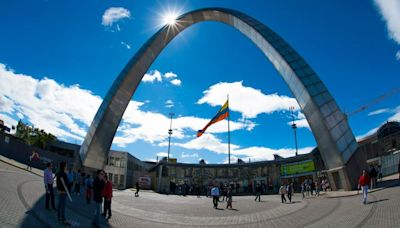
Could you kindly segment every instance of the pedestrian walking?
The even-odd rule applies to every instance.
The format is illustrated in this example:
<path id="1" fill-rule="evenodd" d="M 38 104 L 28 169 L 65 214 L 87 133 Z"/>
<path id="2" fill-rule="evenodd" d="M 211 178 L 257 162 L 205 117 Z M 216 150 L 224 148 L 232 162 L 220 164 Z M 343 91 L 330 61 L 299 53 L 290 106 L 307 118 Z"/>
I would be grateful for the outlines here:
<path id="1" fill-rule="evenodd" d="M 93 200 L 95 203 L 95 211 L 94 218 L 92 224 L 95 228 L 100 227 L 100 223 L 102 200 L 102 195 L 105 184 L 104 181 L 105 174 L 103 170 L 98 170 L 97 173 L 97 175 L 94 180 L 93 185 Z"/>
<path id="2" fill-rule="evenodd" d="M 359 191 L 361 187 L 362 191 L 363 197 L 363 203 L 366 204 L 367 204 L 368 184 L 369 186 L 370 180 L 370 179 L 366 171 L 364 170 L 363 169 L 363 174 L 360 176 L 358 186 Z"/>
<path id="3" fill-rule="evenodd" d="M 32 170 L 32 166 L 33 162 L 34 162 L 40 159 L 40 155 L 34 150 L 33 149 L 31 155 L 28 155 L 27 168 L 25 169 L 30 170 Z"/>
<path id="4" fill-rule="evenodd" d="M 211 195 L 213 199 L 213 205 L 216 210 L 218 206 L 219 197 L 220 193 L 219 192 L 219 188 L 215 185 L 211 190 Z"/>
<path id="5" fill-rule="evenodd" d="M 59 194 L 58 207 L 57 206 L 58 212 L 58 221 L 62 223 L 64 225 L 68 226 L 71 224 L 66 220 L 65 213 L 65 207 L 67 194 L 68 188 L 68 182 L 67 173 L 66 175 L 67 169 L 66 162 L 61 162 L 60 164 L 59 171 L 57 174 L 57 189 Z"/>
<path id="6" fill-rule="evenodd" d="M 286 192 L 286 188 L 284 184 L 282 183 L 279 190 L 279 194 L 281 195 L 281 201 L 282 203 L 286 203 L 286 199 L 285 196 Z"/>
<path id="7" fill-rule="evenodd" d="M 135 197 L 139 197 L 139 193 L 140 187 L 138 180 L 135 185 L 136 188 Z"/>
<path id="8" fill-rule="evenodd" d="M 50 209 L 49 206 L 50 201 L 51 201 L 51 205 L 53 210 L 56 210 L 54 198 L 54 192 L 53 185 L 54 181 L 52 169 L 52 163 L 50 162 L 46 164 L 47 168 L 44 171 L 44 182 L 46 193 L 46 198 L 45 207 L 48 211 Z"/>
<path id="9" fill-rule="evenodd" d="M 111 209 L 112 189 L 112 184 L 110 180 L 109 181 L 107 175 L 105 175 L 105 185 L 103 190 L 104 204 L 104 208 L 102 216 L 106 217 L 107 216 L 107 222 L 111 217 L 112 216 Z M 106 215 L 108 214 L 108 216 Z"/>
<path id="10" fill-rule="evenodd" d="M 255 191 L 256 189 L 256 196 L 255 200 L 256 202 L 258 198 L 259 203 L 261 201 L 260 197 L 261 199 L 261 193 L 262 189 L 260 184 L 257 184 L 256 187 Z"/>
<path id="11" fill-rule="evenodd" d="M 318 179 L 315 183 L 315 191 L 317 196 L 319 197 L 320 189 L 320 185 Z"/>
<path id="12" fill-rule="evenodd" d="M 370 183 L 371 181 L 370 185 L 370 188 L 371 190 L 376 187 L 376 182 L 377 184 L 376 180 L 377 176 L 377 172 L 374 166 L 372 166 L 370 172 L 369 171 Z"/>
<path id="13" fill-rule="evenodd" d="M 293 183 L 291 183 L 287 185 L 286 188 L 287 195 L 290 203 L 292 202 L 293 187 Z"/>
<path id="14" fill-rule="evenodd" d="M 232 209 L 232 189 L 229 187 L 227 187 L 226 196 L 227 205 L 226 208 L 228 209 Z"/>
<path id="15" fill-rule="evenodd" d="M 315 188 L 315 182 L 310 179 L 310 186 L 311 196 L 315 195 L 314 194 Z"/>
<path id="16" fill-rule="evenodd" d="M 303 183 L 305 182 L 301 183 L 301 189 L 302 199 L 306 198 L 305 197 L 305 183 Z"/>
<path id="17" fill-rule="evenodd" d="M 87 204 L 90 204 L 92 195 L 93 183 L 90 175 L 87 175 L 86 178 L 85 182 L 86 198 Z"/>

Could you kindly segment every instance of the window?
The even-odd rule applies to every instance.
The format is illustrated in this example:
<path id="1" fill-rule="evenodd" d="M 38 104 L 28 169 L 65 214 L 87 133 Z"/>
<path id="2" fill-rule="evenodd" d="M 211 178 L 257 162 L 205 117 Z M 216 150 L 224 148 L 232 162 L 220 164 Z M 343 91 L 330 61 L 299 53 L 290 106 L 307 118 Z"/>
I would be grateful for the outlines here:
<path id="1" fill-rule="evenodd" d="M 123 187 L 124 183 L 124 175 L 120 175 L 120 183 L 119 181 L 120 185 L 122 185 Z"/>
<path id="2" fill-rule="evenodd" d="M 113 175 L 112 173 L 108 173 L 108 178 L 112 183 L 112 179 Z"/>
<path id="3" fill-rule="evenodd" d="M 118 174 L 114 174 L 114 183 L 113 181 L 114 185 L 116 185 L 118 184 Z"/>

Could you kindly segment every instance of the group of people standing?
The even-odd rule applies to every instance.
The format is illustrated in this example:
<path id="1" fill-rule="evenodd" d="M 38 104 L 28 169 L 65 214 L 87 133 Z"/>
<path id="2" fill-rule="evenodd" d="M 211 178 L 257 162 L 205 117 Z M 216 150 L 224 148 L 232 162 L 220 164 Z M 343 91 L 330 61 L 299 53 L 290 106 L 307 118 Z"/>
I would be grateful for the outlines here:
<path id="1" fill-rule="evenodd" d="M 86 191 L 86 200 L 88 204 L 92 198 L 95 203 L 95 212 L 92 224 L 95 227 L 100 227 L 100 220 L 101 216 L 105 216 L 107 220 L 111 218 L 112 215 L 111 210 L 112 188 L 112 184 L 110 180 L 108 180 L 107 175 L 104 170 L 99 170 L 96 172 L 96 176 L 93 181 L 89 175 L 87 176 L 83 184 L 84 175 L 79 172 L 77 173 L 71 171 L 67 172 L 67 166 L 66 162 L 61 162 L 59 165 L 59 170 L 53 178 L 53 168 L 52 163 L 48 163 L 47 167 L 44 171 L 44 182 L 46 193 L 46 199 L 45 208 L 50 211 L 50 202 L 53 210 L 57 210 L 58 221 L 65 226 L 72 225 L 66 219 L 65 212 L 66 198 L 68 197 L 72 203 L 71 193 L 74 193 L 79 196 L 81 191 L 80 188 L 81 184 L 85 185 Z M 56 187 L 58 195 L 58 204 L 56 209 L 55 203 L 53 186 L 55 177 L 56 179 Z M 104 203 L 103 213 L 101 212 L 103 201 Z"/>

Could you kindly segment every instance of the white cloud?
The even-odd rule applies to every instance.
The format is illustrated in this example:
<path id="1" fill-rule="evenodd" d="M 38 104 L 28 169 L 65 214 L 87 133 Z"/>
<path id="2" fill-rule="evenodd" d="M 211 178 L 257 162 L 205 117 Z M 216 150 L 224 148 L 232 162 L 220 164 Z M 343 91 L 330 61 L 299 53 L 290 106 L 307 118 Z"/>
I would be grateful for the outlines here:
<path id="1" fill-rule="evenodd" d="M 295 148 L 286 148 L 276 149 L 256 146 L 244 148 L 240 148 L 240 145 L 230 144 L 231 152 L 231 161 L 232 163 L 232 155 L 236 157 L 233 158 L 241 158 L 246 162 L 250 157 L 251 161 L 273 160 L 274 158 L 273 154 L 277 154 L 283 157 L 289 157 L 295 155 Z M 228 154 L 228 144 L 224 143 L 213 135 L 207 133 L 202 136 L 185 143 L 173 143 L 174 146 L 178 146 L 186 149 L 201 150 L 207 150 L 219 154 Z M 311 152 L 315 147 L 306 147 L 298 149 L 298 154 L 303 154 Z"/>
<path id="2" fill-rule="evenodd" d="M 375 0 L 375 3 L 382 17 L 382 18 L 386 23 L 387 29 L 389 34 L 389 38 L 393 39 L 397 44 L 400 44 L 400 1 L 396 0 Z M 396 54 L 397 61 L 398 60 L 400 59 L 400 54 L 399 50 Z"/>
<path id="3" fill-rule="evenodd" d="M 196 153 L 192 153 L 192 154 L 182 152 L 181 157 L 182 158 L 197 158 L 200 156 Z"/>
<path id="4" fill-rule="evenodd" d="M 128 43 L 121 41 L 121 45 L 122 45 L 128 49 L 131 49 L 131 45 L 128 44 Z"/>
<path id="5" fill-rule="evenodd" d="M 112 24 L 116 22 L 125 18 L 130 18 L 130 11 L 122 7 L 110 7 L 112 8 L 108 8 L 104 13 L 102 17 L 102 25 L 107 26 L 112 26 Z"/>
<path id="6" fill-rule="evenodd" d="M 164 77 L 167 78 L 177 78 L 177 74 L 176 74 L 172 72 L 168 72 L 164 74 Z"/>
<path id="7" fill-rule="evenodd" d="M 144 82 L 149 82 L 153 83 L 155 81 L 162 82 L 162 78 L 161 73 L 157 70 L 152 70 L 154 71 L 150 71 L 150 72 L 145 74 L 142 80 Z"/>
<path id="8" fill-rule="evenodd" d="M 166 152 L 160 152 L 156 154 L 157 156 L 162 157 L 167 157 L 168 155 L 168 153 Z M 173 156 L 170 152 L 170 157 L 174 157 Z"/>
<path id="9" fill-rule="evenodd" d="M 9 126 L 7 127 L 11 128 L 11 126 L 17 126 L 18 121 L 14 119 L 8 115 L 6 114 L 0 113 L 0 120 L 3 120 L 4 121 L 4 125 Z"/>
<path id="10" fill-rule="evenodd" d="M 181 84 L 181 80 L 179 79 L 174 79 L 170 81 L 171 83 L 172 84 L 176 86 L 180 86 Z"/>
<path id="11" fill-rule="evenodd" d="M 0 96 L 0 112 L 3 112 L 11 114 L 14 110 L 14 102 L 8 98 L 4 96 Z"/>
<path id="12" fill-rule="evenodd" d="M 12 110 L 17 113 L 24 115 L 26 119 L 37 127 L 44 129 L 63 139 L 70 138 L 78 140 L 82 140 L 86 133 L 85 129 L 82 126 L 82 124 L 88 126 L 92 120 L 101 102 L 101 98 L 92 94 L 90 91 L 79 88 L 79 85 L 66 86 L 56 83 L 54 80 L 46 78 L 39 80 L 27 75 L 15 73 L 13 70 L 8 69 L 5 65 L 0 63 L 0 100 L 13 104 Z M 6 112 L 2 109 L 0 112 Z"/>
<path id="13" fill-rule="evenodd" d="M 48 78 L 36 79 L 31 76 L 17 73 L 7 68 L 4 64 L 0 64 L 0 99 L 1 105 L 0 118 L 10 125 L 15 125 L 16 121 L 12 115 L 22 118 L 34 125 L 68 141 L 75 140 L 82 140 L 96 112 L 102 101 L 100 97 L 87 90 L 81 88 L 77 85 L 67 86 Z M 165 147 L 165 143 L 170 122 L 168 115 L 142 110 L 144 102 L 130 101 L 123 117 L 122 122 L 117 131 L 117 135 L 114 139 L 115 144 L 122 147 L 139 140 Z M 200 150 L 204 149 L 221 154 L 227 154 L 227 145 L 210 133 L 227 133 L 227 121 L 223 120 L 211 126 L 203 136 L 184 143 L 173 143 L 173 145 L 189 149 Z M 181 116 L 173 120 L 173 140 L 181 140 L 189 136 L 194 137 L 196 132 L 209 122 L 209 118 L 205 119 L 192 116 Z M 237 145 L 231 144 L 232 153 L 236 156 L 251 156 L 253 161 L 264 157 L 254 152 L 248 152 L 250 148 L 241 148 Z M 255 125 L 252 121 L 245 120 L 231 121 L 230 126 L 232 131 L 243 129 L 252 130 Z M 196 156 L 195 154 L 182 154 L 183 157 Z M 219 136 L 226 137 L 226 135 Z"/>
<path id="14" fill-rule="evenodd" d="M 235 156 L 236 155 L 231 155 L 230 157 L 230 163 L 232 164 L 236 164 L 238 161 L 239 157 Z M 224 164 L 228 164 L 228 159 L 229 159 L 227 156 L 223 161 L 222 163 Z"/>
<path id="15" fill-rule="evenodd" d="M 227 100 L 227 94 L 229 94 L 229 106 L 230 110 L 240 112 L 245 118 L 253 118 L 262 113 L 272 113 L 277 111 L 288 110 L 292 105 L 297 111 L 299 108 L 297 101 L 293 98 L 276 94 L 265 94 L 258 90 L 251 87 L 243 86 L 243 81 L 230 83 L 226 82 L 221 82 L 211 86 L 208 90 L 204 91 L 204 96 L 197 101 L 198 104 L 202 104 L 206 103 L 212 106 L 220 106 Z"/>
<path id="16" fill-rule="evenodd" d="M 311 130 L 308 122 L 304 115 L 304 114 L 299 111 L 298 111 L 296 119 L 294 121 L 298 129 L 299 128 L 306 128 L 310 130 Z M 293 121 L 289 121 L 289 122 L 286 123 L 291 126 L 293 123 Z M 291 116 L 290 118 L 292 118 Z"/>
<path id="17" fill-rule="evenodd" d="M 165 103 L 165 107 L 170 108 L 174 107 L 174 102 L 171 100 L 167 100 Z"/>
<path id="18" fill-rule="evenodd" d="M 384 109 L 380 109 L 373 111 L 369 113 L 368 112 L 368 116 L 378 115 L 384 113 L 390 112 L 390 109 L 386 108 Z"/>
<path id="19" fill-rule="evenodd" d="M 24 119 L 24 115 L 22 113 L 18 112 L 17 114 L 16 112 L 16 116 L 20 119 L 22 119 L 20 120 Z"/>
<path id="20" fill-rule="evenodd" d="M 206 150 L 214 152 L 218 154 L 227 154 L 228 152 L 228 144 L 224 143 L 213 135 L 208 133 L 206 133 L 199 137 L 185 143 L 173 143 L 174 146 L 177 146 L 188 149 L 201 150 L 207 149 Z M 231 145 L 231 150 L 239 148 L 239 146 L 232 144 Z"/>
<path id="21" fill-rule="evenodd" d="M 382 122 L 382 123 L 375 127 L 367 131 L 366 133 L 356 136 L 356 139 L 359 140 L 364 138 L 372 134 L 376 133 L 376 132 L 379 128 L 381 126 L 388 121 L 400 121 L 400 105 L 395 108 L 391 109 L 389 109 L 386 111 L 384 112 L 393 114 L 386 120 Z M 378 109 L 377 111 L 379 111 Z"/>
<path id="22" fill-rule="evenodd" d="M 163 82 L 163 78 L 167 80 L 166 81 L 176 86 L 180 86 L 182 82 L 175 73 L 171 72 L 168 72 L 164 74 L 157 70 L 152 70 L 145 74 L 142 80 L 144 83 L 148 82 L 152 83 L 156 81 L 159 82 Z"/>
<path id="23" fill-rule="evenodd" d="M 121 147 L 125 147 L 127 144 L 142 140 L 149 143 L 154 144 L 158 143 L 158 146 L 167 146 L 166 141 L 170 124 L 170 120 L 168 116 L 163 114 L 145 111 L 140 110 L 140 107 L 143 103 L 136 102 L 134 105 L 132 100 L 126 110 L 123 117 L 123 121 L 118 130 L 119 134 L 114 138 L 113 144 L 114 143 Z M 183 117 L 174 118 L 172 124 L 173 132 L 172 139 L 181 139 L 185 138 L 185 135 L 195 136 L 196 132 L 207 124 L 209 120 L 191 116 L 187 116 Z M 210 127 L 207 131 L 217 133 L 227 132 L 227 121 L 220 121 Z M 242 129 L 251 130 L 248 125 L 240 122 L 231 121 L 230 126 L 231 131 Z"/>

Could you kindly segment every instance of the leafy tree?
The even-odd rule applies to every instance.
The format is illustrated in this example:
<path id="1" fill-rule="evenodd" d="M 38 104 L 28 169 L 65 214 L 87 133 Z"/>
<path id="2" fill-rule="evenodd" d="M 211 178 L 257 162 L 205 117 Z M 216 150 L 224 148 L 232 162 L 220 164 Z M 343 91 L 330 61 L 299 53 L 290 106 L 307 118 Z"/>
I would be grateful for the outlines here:
<path id="1" fill-rule="evenodd" d="M 43 129 L 36 128 L 25 123 L 20 120 L 19 121 L 16 129 L 16 133 L 15 136 L 21 139 L 30 145 L 45 149 L 47 145 L 49 142 L 57 140 L 55 136 L 50 133 L 46 133 Z"/>

